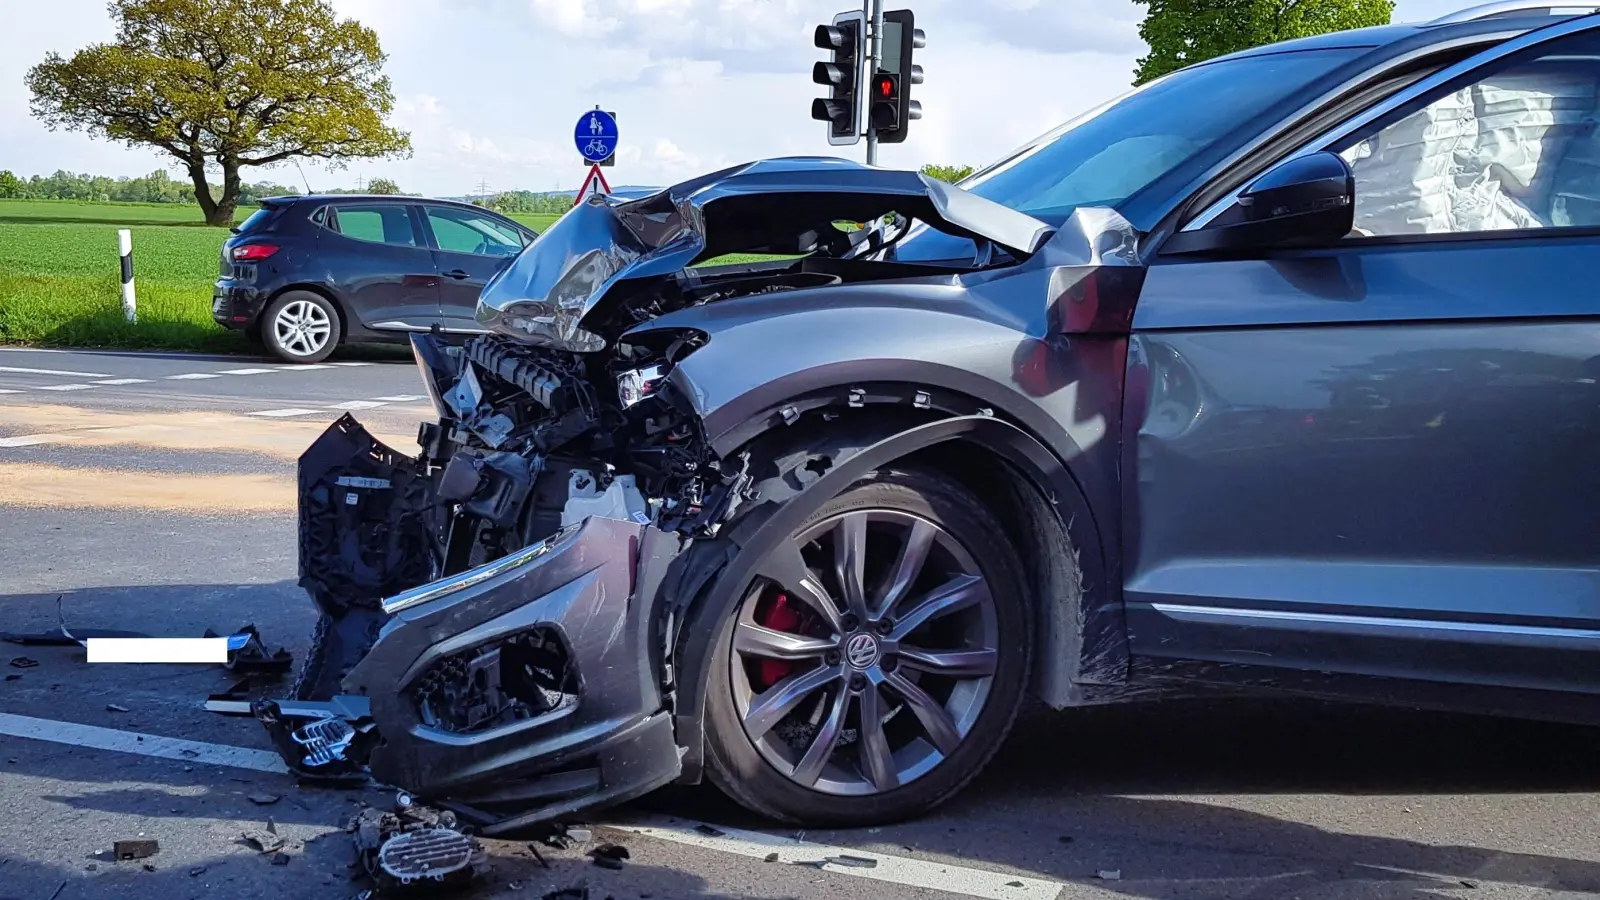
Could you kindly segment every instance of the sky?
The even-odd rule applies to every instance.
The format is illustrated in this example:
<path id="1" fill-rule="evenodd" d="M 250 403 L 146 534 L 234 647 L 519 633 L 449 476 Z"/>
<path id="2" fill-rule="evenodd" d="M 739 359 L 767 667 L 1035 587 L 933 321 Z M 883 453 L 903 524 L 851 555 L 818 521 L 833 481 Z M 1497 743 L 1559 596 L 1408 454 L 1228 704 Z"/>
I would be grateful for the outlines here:
<path id="1" fill-rule="evenodd" d="M 357 186 L 358 179 L 391 178 L 408 192 L 451 197 L 480 191 L 576 189 L 586 172 L 571 139 L 577 118 L 597 105 L 617 113 L 620 137 L 616 166 L 605 171 L 611 185 L 666 185 L 729 165 L 777 155 L 830 155 L 864 159 L 865 144 L 837 148 L 827 143 L 824 124 L 809 118 L 811 101 L 826 91 L 810 81 L 811 67 L 826 55 L 812 46 L 812 29 L 849 7 L 849 0 L 332 0 L 337 12 L 375 29 L 385 52 L 396 101 L 392 124 L 410 133 L 414 152 L 410 159 L 352 161 L 343 171 L 305 164 L 304 179 L 314 189 Z M 904 143 L 880 147 L 879 165 L 914 169 L 925 163 L 983 165 L 1056 125 L 1129 89 L 1137 60 L 1146 51 L 1136 29 L 1146 7 L 1121 0 L 890 0 L 889 7 L 911 7 L 928 38 L 916 55 L 926 80 L 912 90 L 923 111 Z M 0 1 L 7 27 L 0 34 L 0 167 L 27 176 L 65 170 L 108 175 L 141 175 L 162 167 L 183 178 L 172 157 L 70 132 L 51 132 L 29 115 L 24 73 L 53 50 L 65 55 L 115 34 L 104 0 Z M 1419 21 L 1472 4 L 1473 0 L 1398 0 L 1394 21 Z M 246 179 L 304 186 L 295 166 L 244 170 Z"/>

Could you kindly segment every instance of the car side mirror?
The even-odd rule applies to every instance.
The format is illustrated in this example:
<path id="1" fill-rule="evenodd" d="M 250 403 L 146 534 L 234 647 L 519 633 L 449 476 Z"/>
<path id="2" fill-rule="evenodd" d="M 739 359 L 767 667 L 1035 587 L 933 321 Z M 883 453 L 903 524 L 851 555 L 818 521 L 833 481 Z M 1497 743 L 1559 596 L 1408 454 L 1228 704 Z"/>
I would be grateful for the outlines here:
<path id="1" fill-rule="evenodd" d="M 1327 150 L 1287 160 L 1266 171 L 1239 194 L 1236 205 L 1216 221 L 1199 230 L 1174 234 L 1161 249 L 1163 253 L 1204 253 L 1324 245 L 1345 238 L 1354 227 L 1355 189 L 1352 170 L 1343 158 Z"/>

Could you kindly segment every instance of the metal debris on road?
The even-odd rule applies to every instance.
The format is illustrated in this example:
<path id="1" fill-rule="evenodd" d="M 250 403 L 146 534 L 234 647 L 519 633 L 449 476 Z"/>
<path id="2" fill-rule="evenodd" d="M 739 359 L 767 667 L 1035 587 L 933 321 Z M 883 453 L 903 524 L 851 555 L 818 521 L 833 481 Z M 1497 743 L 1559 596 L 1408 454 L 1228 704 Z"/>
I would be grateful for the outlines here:
<path id="1" fill-rule="evenodd" d="M 393 889 L 423 885 L 444 886 L 463 886 L 489 873 L 487 855 L 482 846 L 460 826 L 454 813 L 424 806 L 408 795 L 402 795 L 390 811 L 367 807 L 349 820 L 345 830 L 353 835 L 358 867 L 371 879 L 380 896 Z"/>
<path id="2" fill-rule="evenodd" d="M 540 853 L 535 844 L 529 842 L 527 848 L 541 867 L 545 869 L 550 869 L 550 865 Z"/>
<path id="3" fill-rule="evenodd" d="M 1113 881 L 1117 881 L 1122 879 L 1122 875 L 1121 870 L 1100 870 L 1096 873 L 1096 877 L 1102 880 Z"/>
<path id="4" fill-rule="evenodd" d="M 105 707 L 106 711 L 125 713 L 131 710 L 127 707 L 117 704 L 109 703 Z"/>
<path id="5" fill-rule="evenodd" d="M 37 661 L 27 657 L 15 657 L 10 660 L 10 665 L 15 668 L 24 669 L 36 667 L 40 664 Z"/>
<path id="6" fill-rule="evenodd" d="M 265 828 L 248 830 L 242 833 L 243 839 L 256 847 L 259 853 L 271 853 L 281 850 L 286 840 L 277 833 L 274 821 L 269 817 Z"/>
<path id="7" fill-rule="evenodd" d="M 146 839 L 132 839 L 113 842 L 113 856 L 116 860 L 123 861 L 148 858 L 159 853 L 159 845 L 156 840 Z"/>

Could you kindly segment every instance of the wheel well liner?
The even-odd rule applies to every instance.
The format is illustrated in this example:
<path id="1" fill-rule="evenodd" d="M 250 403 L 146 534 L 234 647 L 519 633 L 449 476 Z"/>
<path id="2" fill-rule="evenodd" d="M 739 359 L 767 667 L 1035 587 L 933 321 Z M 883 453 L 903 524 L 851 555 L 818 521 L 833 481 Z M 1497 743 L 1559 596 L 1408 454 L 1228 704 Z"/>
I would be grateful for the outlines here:
<path id="1" fill-rule="evenodd" d="M 818 507 L 876 469 L 907 460 L 948 469 L 974 454 L 1004 462 L 1003 471 L 1016 476 L 1010 484 L 1014 511 L 1034 521 L 1013 523 L 1012 535 L 1032 529 L 1036 536 L 1017 545 L 1029 563 L 1036 563 L 1046 536 L 1067 537 L 1078 557 L 1079 583 L 1062 585 L 1063 566 L 1040 567 L 1034 573 L 1034 590 L 1062 591 L 1080 601 L 1065 614 L 1041 617 L 1041 652 L 1036 654 L 1036 686 L 1053 706 L 1073 705 L 1073 679 L 1120 681 L 1126 671 L 1126 640 L 1121 604 L 1107 573 L 1105 546 L 1080 486 L 1059 458 L 1023 428 L 990 414 L 958 415 L 910 424 L 901 416 L 884 417 L 875 408 L 872 417 L 828 422 L 819 427 L 764 432 L 755 443 L 773 442 L 826 461 L 819 475 L 778 502 L 767 496 L 759 500 L 765 507 L 735 522 L 728 534 L 698 544 L 700 563 L 685 561 L 671 613 L 675 623 L 672 652 L 676 727 L 679 744 L 686 748 L 684 781 L 697 781 L 703 765 L 704 701 L 717 623 L 735 608 L 758 563 Z"/>

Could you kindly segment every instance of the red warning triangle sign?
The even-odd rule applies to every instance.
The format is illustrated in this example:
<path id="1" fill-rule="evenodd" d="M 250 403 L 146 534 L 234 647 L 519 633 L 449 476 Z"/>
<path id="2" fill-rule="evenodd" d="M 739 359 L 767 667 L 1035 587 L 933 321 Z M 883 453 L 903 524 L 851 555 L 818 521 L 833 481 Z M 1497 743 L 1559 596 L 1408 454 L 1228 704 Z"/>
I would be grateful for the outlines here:
<path id="1" fill-rule="evenodd" d="M 606 181 L 600 166 L 595 163 L 591 168 L 576 196 L 574 202 L 575 206 L 585 201 L 590 195 L 611 195 L 611 189 Z"/>

